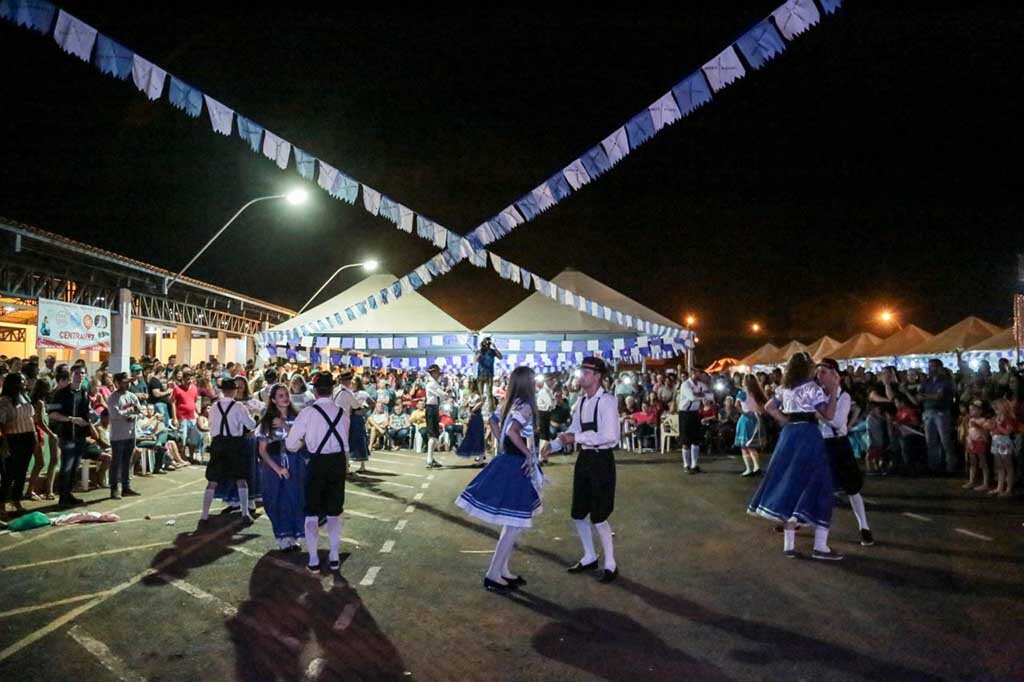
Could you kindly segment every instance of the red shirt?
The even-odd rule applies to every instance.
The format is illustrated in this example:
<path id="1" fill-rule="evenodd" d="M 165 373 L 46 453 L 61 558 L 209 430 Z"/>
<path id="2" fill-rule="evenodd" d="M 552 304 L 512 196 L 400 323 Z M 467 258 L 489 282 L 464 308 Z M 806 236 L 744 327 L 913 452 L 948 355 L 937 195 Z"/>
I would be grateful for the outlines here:
<path id="1" fill-rule="evenodd" d="M 913 427 L 921 426 L 920 413 L 914 408 L 906 406 L 899 409 L 896 414 L 896 423 L 906 426 Z"/>
<path id="2" fill-rule="evenodd" d="M 178 420 L 194 420 L 196 417 L 196 405 L 199 394 L 198 388 L 194 382 L 191 382 L 186 390 L 179 385 L 174 386 L 171 397 L 174 404 Z"/>
<path id="3" fill-rule="evenodd" d="M 636 412 L 631 417 L 636 424 L 649 424 L 653 425 L 657 423 L 658 416 L 657 413 L 641 412 Z"/>

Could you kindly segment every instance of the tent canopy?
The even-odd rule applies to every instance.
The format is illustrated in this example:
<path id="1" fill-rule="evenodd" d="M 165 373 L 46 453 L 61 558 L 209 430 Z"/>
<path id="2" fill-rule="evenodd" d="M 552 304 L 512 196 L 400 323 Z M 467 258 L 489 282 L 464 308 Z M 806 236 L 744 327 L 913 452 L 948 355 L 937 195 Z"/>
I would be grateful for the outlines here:
<path id="1" fill-rule="evenodd" d="M 796 354 L 807 350 L 807 346 L 795 340 L 793 340 L 779 349 L 774 361 L 774 364 L 783 364 L 788 362 L 789 358 Z"/>
<path id="2" fill-rule="evenodd" d="M 815 362 L 819 362 L 822 358 L 831 357 L 831 354 L 842 345 L 840 342 L 826 335 L 808 345 L 806 349 Z"/>
<path id="3" fill-rule="evenodd" d="M 636 335 L 637 331 L 610 321 L 587 314 L 566 306 L 551 299 L 537 290 L 524 300 L 484 327 L 483 334 L 544 334 L 548 335 L 581 334 Z M 579 271 L 567 269 L 555 277 L 551 282 L 595 302 L 654 323 L 678 327 L 676 323 Z"/>
<path id="4" fill-rule="evenodd" d="M 424 333 L 442 333 L 469 334 L 469 329 L 416 291 L 405 292 L 400 298 L 378 308 L 373 315 L 360 317 L 351 322 L 345 315 L 345 309 L 365 300 L 370 295 L 379 295 L 380 290 L 389 287 L 396 279 L 393 274 L 382 273 L 371 275 L 337 295 L 294 318 L 274 327 L 269 331 L 288 331 L 302 325 L 313 327 L 317 321 L 332 318 L 339 312 L 344 320 L 343 325 L 325 333 L 334 336 L 367 335 L 396 335 Z"/>
<path id="5" fill-rule="evenodd" d="M 970 347 L 968 351 L 1008 351 L 1015 350 L 1017 346 L 1013 327 L 1010 327 Z"/>
<path id="6" fill-rule="evenodd" d="M 887 338 L 877 347 L 873 351 L 875 356 L 884 358 L 901 356 L 907 354 L 907 351 L 931 339 L 935 336 L 911 323 Z"/>
<path id="7" fill-rule="evenodd" d="M 907 350 L 906 355 L 933 355 L 953 352 L 960 348 L 969 348 L 999 333 L 1002 329 L 977 317 L 970 316 L 931 338 Z"/>
<path id="8" fill-rule="evenodd" d="M 850 360 L 854 359 L 874 357 L 875 355 L 874 349 L 882 343 L 882 339 L 868 332 L 863 332 L 850 338 L 832 352 L 831 357 L 838 360 Z"/>
<path id="9" fill-rule="evenodd" d="M 779 353 L 779 348 L 770 343 L 766 343 L 749 355 L 740 360 L 739 364 L 751 367 L 762 365 L 774 364 L 774 359 Z"/>

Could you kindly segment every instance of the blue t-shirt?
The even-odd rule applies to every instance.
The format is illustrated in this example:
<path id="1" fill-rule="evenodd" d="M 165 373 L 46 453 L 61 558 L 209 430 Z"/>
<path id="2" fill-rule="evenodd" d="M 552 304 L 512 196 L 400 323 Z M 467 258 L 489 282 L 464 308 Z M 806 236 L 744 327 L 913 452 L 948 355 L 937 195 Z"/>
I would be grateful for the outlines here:
<path id="1" fill-rule="evenodd" d="M 478 374 L 493 375 L 494 369 L 494 363 L 496 356 L 496 352 L 492 346 L 480 351 L 480 355 L 478 363 Z"/>

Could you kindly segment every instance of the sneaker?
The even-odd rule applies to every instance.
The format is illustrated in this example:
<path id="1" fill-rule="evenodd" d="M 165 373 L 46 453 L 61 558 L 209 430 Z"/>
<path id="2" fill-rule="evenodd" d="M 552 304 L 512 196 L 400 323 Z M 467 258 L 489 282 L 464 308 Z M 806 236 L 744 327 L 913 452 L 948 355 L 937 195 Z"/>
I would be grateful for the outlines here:
<path id="1" fill-rule="evenodd" d="M 117 491 L 115 490 L 110 492 L 110 499 L 117 500 L 118 500 L 122 499 L 122 495 Z"/>
<path id="2" fill-rule="evenodd" d="M 791 559 L 799 558 L 799 555 L 794 548 L 794 550 L 783 550 L 784 557 Z"/>
<path id="3" fill-rule="evenodd" d="M 122 491 L 122 495 L 127 497 L 130 496 L 140 496 L 141 493 L 133 489 L 128 488 Z"/>
<path id="4" fill-rule="evenodd" d="M 870 529 L 863 529 L 860 531 L 861 535 L 861 546 L 871 546 L 875 544 L 872 533 Z"/>
<path id="5" fill-rule="evenodd" d="M 688 474 L 692 474 L 693 472 L 691 467 L 689 466 L 684 466 L 684 471 Z"/>
<path id="6" fill-rule="evenodd" d="M 702 471 L 699 466 L 695 466 L 690 469 L 689 473 L 692 474 L 698 474 L 702 473 Z"/>
<path id="7" fill-rule="evenodd" d="M 843 559 L 844 556 L 833 550 L 825 552 L 814 550 L 811 556 L 812 559 L 829 561 L 837 561 Z"/>

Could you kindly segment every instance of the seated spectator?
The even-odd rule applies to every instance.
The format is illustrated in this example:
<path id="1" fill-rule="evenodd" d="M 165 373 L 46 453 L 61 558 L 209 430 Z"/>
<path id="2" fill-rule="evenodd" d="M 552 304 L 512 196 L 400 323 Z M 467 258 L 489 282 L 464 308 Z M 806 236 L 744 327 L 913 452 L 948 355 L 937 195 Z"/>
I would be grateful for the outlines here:
<path id="1" fill-rule="evenodd" d="M 395 406 L 394 413 L 390 416 L 388 433 L 392 446 L 392 450 L 398 450 L 402 448 L 411 448 L 411 433 L 409 416 L 400 401 Z"/>
<path id="2" fill-rule="evenodd" d="M 568 400 L 566 398 L 563 390 L 557 389 L 554 393 L 554 406 L 550 415 L 550 428 L 549 430 L 552 441 L 569 428 L 571 420 L 571 413 Z"/>
<path id="3" fill-rule="evenodd" d="M 443 447 L 440 449 L 456 450 L 464 432 L 464 428 L 463 424 L 457 421 L 453 412 L 456 408 L 450 403 L 445 403 L 441 405 L 439 417 L 440 424 L 443 436 L 441 440 Z"/>
<path id="4" fill-rule="evenodd" d="M 112 451 L 109 436 L 109 416 L 105 410 L 97 423 L 91 425 L 90 433 L 86 438 L 86 443 L 82 458 L 84 460 L 97 461 L 97 467 L 90 475 L 89 489 L 104 487 L 104 479 L 109 470 L 112 459 Z"/>
<path id="5" fill-rule="evenodd" d="M 388 432 L 391 426 L 390 418 L 385 403 L 378 401 L 376 404 L 373 412 L 367 421 L 369 432 L 369 446 L 370 450 L 383 449 Z"/>

